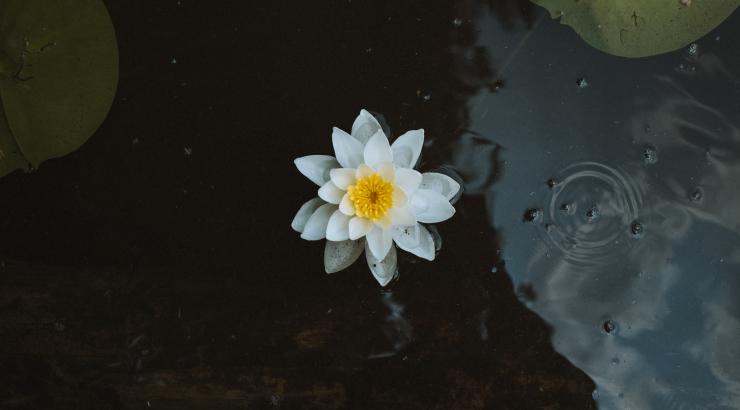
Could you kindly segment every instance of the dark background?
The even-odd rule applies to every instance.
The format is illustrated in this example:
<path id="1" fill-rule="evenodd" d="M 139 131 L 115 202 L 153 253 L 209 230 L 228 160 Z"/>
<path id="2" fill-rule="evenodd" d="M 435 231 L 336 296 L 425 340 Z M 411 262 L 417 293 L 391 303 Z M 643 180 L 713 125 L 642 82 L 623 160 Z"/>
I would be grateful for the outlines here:
<path id="1" fill-rule="evenodd" d="M 424 150 L 421 171 L 447 164 L 451 146 L 468 125 L 465 101 L 479 89 L 506 86 L 484 52 L 475 47 L 476 29 L 471 20 L 477 13 L 494 12 L 507 27 L 530 27 L 538 11 L 527 1 L 290 2 L 112 1 L 107 2 L 118 36 L 121 65 L 120 85 L 111 113 L 96 135 L 80 150 L 64 158 L 50 161 L 31 173 L 17 172 L 0 180 L 0 409 L 141 409 L 333 408 L 380 409 L 593 408 L 593 382 L 551 348 L 549 327 L 520 301 L 537 296 L 525 288 L 514 290 L 496 252 L 501 239 L 491 230 L 482 197 L 463 195 L 454 218 L 438 227 L 445 244 L 432 264 L 405 254 L 400 261 L 401 278 L 381 290 L 362 261 L 330 277 L 323 272 L 323 242 L 305 242 L 289 226 L 297 209 L 317 188 L 293 167 L 294 157 L 331 153 L 330 126 L 348 129 L 361 107 L 381 113 L 395 134 L 422 126 L 432 144 Z M 402 312 L 394 316 L 391 306 L 403 306 Z"/>

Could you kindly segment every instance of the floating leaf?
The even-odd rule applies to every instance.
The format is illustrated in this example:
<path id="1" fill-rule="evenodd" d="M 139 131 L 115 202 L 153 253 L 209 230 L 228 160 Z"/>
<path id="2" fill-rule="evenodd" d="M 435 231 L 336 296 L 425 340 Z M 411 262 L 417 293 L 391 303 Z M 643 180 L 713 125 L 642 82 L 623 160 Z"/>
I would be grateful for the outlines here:
<path id="1" fill-rule="evenodd" d="M 2 109 L 2 105 L 0 102 L 0 177 L 1 177 L 15 170 L 27 167 L 28 163 L 22 154 L 8 126 Z"/>
<path id="2" fill-rule="evenodd" d="M 113 26 L 103 2 L 99 0 L 1 0 L 0 5 L 0 93 L 6 121 L 23 156 L 34 166 L 45 160 L 66 155 L 81 146 L 98 128 L 106 116 L 112 103 L 118 80 L 118 50 Z M 0 128 L 0 148 L 5 150 L 8 138 Z"/>
<path id="3" fill-rule="evenodd" d="M 668 0 L 530 0 L 549 10 L 552 18 L 560 18 L 561 23 L 571 26 L 587 43 L 596 48 L 610 54 L 627 57 L 641 57 L 665 53 L 685 46 L 701 37 L 717 26 L 731 14 L 740 4 L 740 0 L 696 0 L 690 1 Z"/>

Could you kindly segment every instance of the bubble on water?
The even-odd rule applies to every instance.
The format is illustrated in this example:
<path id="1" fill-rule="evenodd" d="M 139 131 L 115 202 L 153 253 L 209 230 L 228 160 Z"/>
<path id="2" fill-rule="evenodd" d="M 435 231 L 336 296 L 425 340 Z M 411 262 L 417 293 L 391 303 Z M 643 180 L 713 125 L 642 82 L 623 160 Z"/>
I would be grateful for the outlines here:
<path id="1" fill-rule="evenodd" d="M 694 57 L 698 55 L 699 53 L 699 48 L 697 43 L 693 43 L 689 45 L 688 51 L 689 55 Z"/>
<path id="2" fill-rule="evenodd" d="M 644 225 L 639 221 L 633 221 L 631 225 L 630 226 L 630 232 L 633 238 L 639 239 L 640 238 L 644 235 Z"/>
<path id="3" fill-rule="evenodd" d="M 573 203 L 563 203 L 559 208 L 562 213 L 566 215 L 572 215 L 575 213 L 576 209 L 576 205 Z"/>
<path id="4" fill-rule="evenodd" d="M 530 208 L 524 211 L 523 220 L 525 222 L 532 223 L 536 223 L 541 221 L 543 217 L 543 210 L 538 208 Z"/>
<path id="5" fill-rule="evenodd" d="M 608 334 L 614 334 L 617 332 L 618 328 L 617 324 L 614 320 L 608 319 L 602 324 L 602 328 L 605 333 Z"/>
<path id="6" fill-rule="evenodd" d="M 580 88 L 582 89 L 588 87 L 589 85 L 589 84 L 585 77 L 581 77 L 576 80 L 576 85 Z"/>
<path id="7" fill-rule="evenodd" d="M 691 192 L 689 197 L 692 202 L 697 203 L 701 202 L 703 199 L 704 194 L 702 189 L 698 187 Z"/>
<path id="8" fill-rule="evenodd" d="M 653 164 L 657 162 L 658 160 L 657 150 L 655 146 L 651 145 L 646 145 L 643 149 L 643 158 L 645 163 L 648 164 Z"/>
<path id="9" fill-rule="evenodd" d="M 601 215 L 601 211 L 597 205 L 593 205 L 588 209 L 587 210 L 586 209 L 585 216 L 588 222 L 593 222 L 598 219 Z"/>

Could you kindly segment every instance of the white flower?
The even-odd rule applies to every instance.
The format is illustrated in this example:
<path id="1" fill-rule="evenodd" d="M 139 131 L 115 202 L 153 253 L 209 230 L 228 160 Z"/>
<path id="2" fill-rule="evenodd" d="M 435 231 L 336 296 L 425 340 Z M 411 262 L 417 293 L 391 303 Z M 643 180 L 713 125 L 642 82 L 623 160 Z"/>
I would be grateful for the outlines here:
<path id="1" fill-rule="evenodd" d="M 295 164 L 300 172 L 319 186 L 318 197 L 310 200 L 301 206 L 292 223 L 292 227 L 306 240 L 327 239 L 324 258 L 326 273 L 333 273 L 348 267 L 357 259 L 364 249 L 370 270 L 381 286 L 385 286 L 396 274 L 396 250 L 393 244 L 417 256 L 432 261 L 435 256 L 435 246 L 431 234 L 421 223 L 436 223 L 449 219 L 456 212 L 450 201 L 459 191 L 460 185 L 450 177 L 439 173 L 420 173 L 413 169 L 420 155 L 424 139 L 424 129 L 409 131 L 399 137 L 391 145 L 376 119 L 368 111 L 362 110 L 352 125 L 351 135 L 337 128 L 333 128 L 332 141 L 336 156 L 310 155 L 296 159 Z"/>

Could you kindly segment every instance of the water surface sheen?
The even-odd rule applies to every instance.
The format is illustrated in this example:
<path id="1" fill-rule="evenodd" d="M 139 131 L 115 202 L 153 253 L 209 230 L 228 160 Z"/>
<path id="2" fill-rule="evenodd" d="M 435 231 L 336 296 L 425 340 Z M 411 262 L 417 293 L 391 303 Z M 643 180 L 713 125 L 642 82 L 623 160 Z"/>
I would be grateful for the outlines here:
<path id="1" fill-rule="evenodd" d="M 607 55 L 586 46 L 573 32 L 544 17 L 529 31 L 506 31 L 491 17 L 480 18 L 480 44 L 496 56 L 507 85 L 494 93 L 485 90 L 470 101 L 472 138 L 464 134 L 456 146 L 455 163 L 466 175 L 468 192 L 485 195 L 492 223 L 505 240 L 502 255 L 515 286 L 525 290 L 525 304 L 554 327 L 553 347 L 596 381 L 594 396 L 601 409 L 740 409 L 740 211 L 740 56 L 736 50 L 740 31 L 740 17 L 738 13 L 697 43 L 697 47 L 650 58 L 626 59 Z M 498 144 L 503 173 L 491 184 L 491 155 L 483 155 L 485 144 Z"/>

